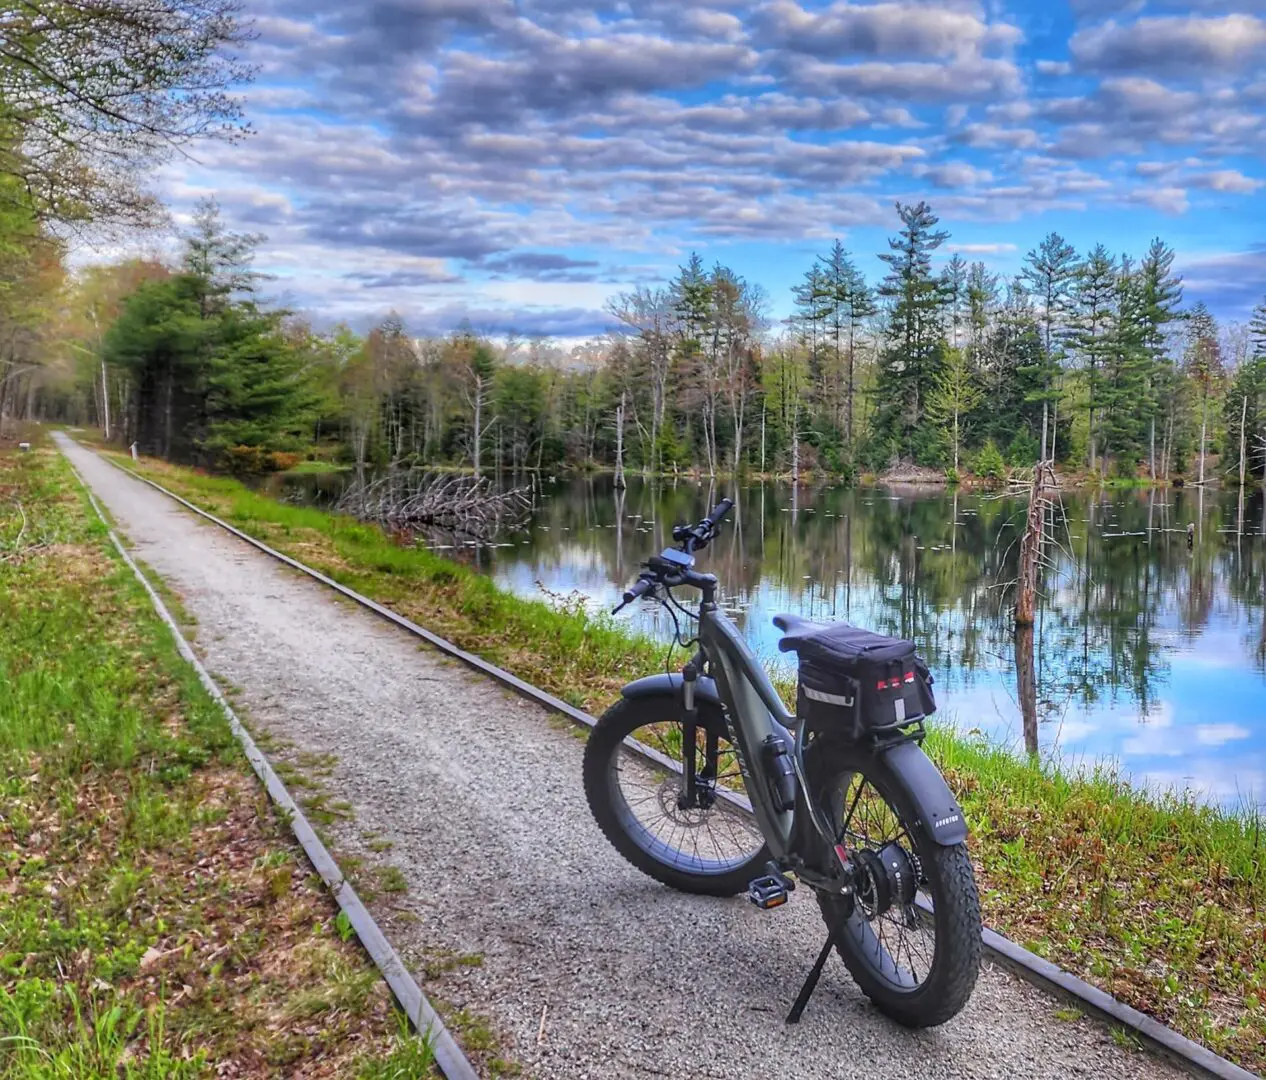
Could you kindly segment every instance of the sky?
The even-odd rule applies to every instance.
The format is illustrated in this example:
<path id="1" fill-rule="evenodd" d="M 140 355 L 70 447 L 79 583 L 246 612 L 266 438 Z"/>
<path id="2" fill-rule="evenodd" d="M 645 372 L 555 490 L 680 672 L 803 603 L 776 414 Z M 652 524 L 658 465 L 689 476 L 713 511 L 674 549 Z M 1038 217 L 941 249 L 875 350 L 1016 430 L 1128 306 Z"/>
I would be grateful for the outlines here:
<path id="1" fill-rule="evenodd" d="M 1266 0 L 909 0 L 812 4 L 789 0 L 719 4 L 659 0 L 596 5 L 540 0 L 244 0 L 258 35 L 248 52 L 259 73 L 244 94 L 253 135 L 234 144 L 203 144 L 155 178 L 180 221 L 200 196 L 214 195 L 230 227 L 267 235 L 258 260 L 276 296 L 320 325 L 343 320 L 363 329 L 393 309 L 416 335 L 445 334 L 466 321 L 480 332 L 569 341 L 603 333 L 611 322 L 604 305 L 622 291 L 665 283 L 693 250 L 764 286 L 774 322 L 790 313 L 790 288 L 838 237 L 873 282 L 883 275 L 878 256 L 898 227 L 894 203 L 927 200 L 952 236 L 941 249 L 1011 275 L 1047 232 L 1056 230 L 1083 253 L 1096 243 L 1138 256 L 1156 235 L 1175 247 L 1189 302 L 1204 300 L 1219 317 L 1244 320 L 1266 291 Z"/>

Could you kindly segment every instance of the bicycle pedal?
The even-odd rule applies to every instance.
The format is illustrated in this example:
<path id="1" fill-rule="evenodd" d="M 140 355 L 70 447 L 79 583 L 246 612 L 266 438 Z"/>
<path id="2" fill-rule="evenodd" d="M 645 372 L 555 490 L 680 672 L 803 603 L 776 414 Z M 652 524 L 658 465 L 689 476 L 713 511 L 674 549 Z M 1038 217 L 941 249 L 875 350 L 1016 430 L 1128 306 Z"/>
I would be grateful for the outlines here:
<path id="1" fill-rule="evenodd" d="M 789 893 L 794 887 L 783 875 L 771 875 L 760 876 L 750 882 L 747 891 L 747 896 L 750 902 L 762 910 L 768 910 L 787 903 Z"/>

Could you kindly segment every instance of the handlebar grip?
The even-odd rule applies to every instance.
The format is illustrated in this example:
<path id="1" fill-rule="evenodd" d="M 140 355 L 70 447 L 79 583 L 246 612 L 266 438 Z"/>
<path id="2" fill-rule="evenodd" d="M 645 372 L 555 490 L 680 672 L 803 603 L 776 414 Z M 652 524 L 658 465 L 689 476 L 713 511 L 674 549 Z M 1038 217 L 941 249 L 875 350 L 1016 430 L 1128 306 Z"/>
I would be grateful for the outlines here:
<path id="1" fill-rule="evenodd" d="M 729 498 L 724 498 L 710 513 L 706 519 L 709 525 L 715 527 L 729 512 L 733 508 L 734 504 L 733 500 Z"/>
<path id="2" fill-rule="evenodd" d="M 654 586 L 654 580 L 647 578 L 640 578 L 631 588 L 624 593 L 623 600 L 625 604 L 631 603 L 632 601 L 645 595 Z"/>

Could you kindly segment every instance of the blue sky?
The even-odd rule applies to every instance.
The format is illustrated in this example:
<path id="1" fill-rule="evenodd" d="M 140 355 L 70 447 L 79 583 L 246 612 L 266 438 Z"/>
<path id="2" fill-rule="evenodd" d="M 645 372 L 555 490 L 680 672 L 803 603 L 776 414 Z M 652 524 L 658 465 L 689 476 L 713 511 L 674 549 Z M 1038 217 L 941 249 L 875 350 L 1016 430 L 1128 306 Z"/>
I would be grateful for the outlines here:
<path id="1" fill-rule="evenodd" d="M 929 200 L 953 236 L 944 249 L 1009 274 L 1047 231 L 1057 230 L 1081 251 L 1100 241 L 1116 252 L 1140 253 L 1155 235 L 1176 247 L 1190 300 L 1202 299 L 1225 318 L 1243 319 L 1266 293 L 1266 0 L 901 0 L 891 3 L 630 3 L 583 6 L 558 0 L 246 0 L 259 34 L 250 51 L 260 76 L 244 94 L 255 135 L 233 145 L 210 145 L 164 171 L 159 186 L 180 217 L 201 195 L 215 194 L 232 226 L 268 235 L 259 262 L 276 275 L 275 293 L 323 325 L 343 318 L 361 327 L 394 308 L 417 334 L 445 332 L 466 318 L 483 331 L 571 339 L 603 332 L 605 301 L 623 290 L 667 280 L 692 249 L 765 286 L 774 320 L 788 314 L 791 286 L 838 235 L 873 281 L 895 222 L 894 201 Z"/>

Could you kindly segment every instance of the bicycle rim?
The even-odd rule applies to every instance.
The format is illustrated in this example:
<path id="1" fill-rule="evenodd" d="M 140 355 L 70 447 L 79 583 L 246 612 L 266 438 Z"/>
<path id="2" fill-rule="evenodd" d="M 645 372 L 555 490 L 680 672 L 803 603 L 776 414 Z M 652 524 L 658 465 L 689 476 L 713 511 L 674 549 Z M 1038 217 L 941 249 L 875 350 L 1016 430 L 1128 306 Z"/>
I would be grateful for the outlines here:
<path id="1" fill-rule="evenodd" d="M 610 761 L 613 808 L 628 835 L 646 854 L 667 867 L 694 875 L 724 875 L 751 861 L 764 847 L 764 839 L 754 821 L 719 796 L 708 806 L 683 807 L 678 803 L 683 787 L 681 774 L 650 762 L 623 743 Z M 679 763 L 682 757 L 683 724 L 665 721 L 642 724 L 631 730 L 628 737 Z M 742 780 L 736 750 L 723 735 L 716 738 L 715 775 L 705 781 L 727 789 L 741 788 Z M 701 726 L 696 731 L 697 758 L 701 774 L 706 768 L 708 732 Z"/>

